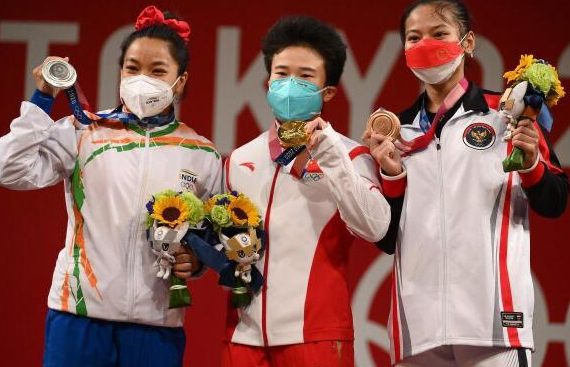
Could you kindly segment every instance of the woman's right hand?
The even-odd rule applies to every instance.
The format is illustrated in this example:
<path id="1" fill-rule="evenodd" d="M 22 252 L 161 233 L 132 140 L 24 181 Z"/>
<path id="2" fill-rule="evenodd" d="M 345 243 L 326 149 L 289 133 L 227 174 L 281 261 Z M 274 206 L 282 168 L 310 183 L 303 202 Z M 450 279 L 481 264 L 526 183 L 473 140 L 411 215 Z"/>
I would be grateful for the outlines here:
<path id="1" fill-rule="evenodd" d="M 403 172 L 403 168 L 399 151 L 396 148 L 393 142 L 392 138 L 374 132 L 370 129 L 367 129 L 362 138 L 365 145 L 369 147 L 371 155 L 378 163 L 383 171 L 389 176 L 397 176 Z"/>
<path id="2" fill-rule="evenodd" d="M 69 57 L 61 58 L 62 57 L 49 56 L 44 60 L 42 64 L 33 69 L 33 74 L 35 81 L 37 89 L 46 94 L 48 94 L 55 98 L 62 89 L 54 88 L 48 84 L 45 80 L 42 75 L 42 69 L 44 64 L 52 60 L 61 59 L 67 62 L 69 61 Z"/>

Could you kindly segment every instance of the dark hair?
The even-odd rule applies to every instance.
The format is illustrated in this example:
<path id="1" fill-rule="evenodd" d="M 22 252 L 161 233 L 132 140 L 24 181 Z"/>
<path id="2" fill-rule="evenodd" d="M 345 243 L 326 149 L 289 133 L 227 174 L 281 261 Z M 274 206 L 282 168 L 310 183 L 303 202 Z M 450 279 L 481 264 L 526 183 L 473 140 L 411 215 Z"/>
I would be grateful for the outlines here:
<path id="1" fill-rule="evenodd" d="M 461 2 L 457 0 L 418 0 L 413 3 L 405 10 L 400 22 L 400 36 L 403 43 L 405 43 L 405 28 L 406 22 L 412 11 L 416 9 L 417 7 L 425 5 L 434 5 L 436 14 L 438 14 L 445 22 L 450 23 L 452 21 L 445 16 L 444 11 L 449 10 L 453 16 L 453 20 L 459 25 L 460 34 L 460 38 L 462 37 L 471 30 L 472 23 L 472 18 L 470 13 L 466 6 Z"/>
<path id="2" fill-rule="evenodd" d="M 346 59 L 346 46 L 334 28 L 329 25 L 308 16 L 289 16 L 281 19 L 270 28 L 263 41 L 262 50 L 267 71 L 271 73 L 271 66 L 274 55 L 291 46 L 301 46 L 310 48 L 317 52 L 324 60 L 326 75 L 326 80 L 325 85 L 330 85 L 334 86 L 338 85 L 344 66 Z"/>
<path id="3" fill-rule="evenodd" d="M 119 63 L 122 69 L 124 63 L 124 59 L 126 51 L 135 40 L 144 37 L 159 39 L 168 42 L 169 50 L 171 55 L 178 65 L 178 76 L 182 75 L 186 70 L 189 60 L 189 54 L 187 44 L 174 30 L 163 24 L 155 24 L 148 27 L 134 31 L 124 39 L 120 47 L 121 53 Z M 172 19 L 181 20 L 170 12 L 166 11 L 163 13 L 165 19 Z"/>

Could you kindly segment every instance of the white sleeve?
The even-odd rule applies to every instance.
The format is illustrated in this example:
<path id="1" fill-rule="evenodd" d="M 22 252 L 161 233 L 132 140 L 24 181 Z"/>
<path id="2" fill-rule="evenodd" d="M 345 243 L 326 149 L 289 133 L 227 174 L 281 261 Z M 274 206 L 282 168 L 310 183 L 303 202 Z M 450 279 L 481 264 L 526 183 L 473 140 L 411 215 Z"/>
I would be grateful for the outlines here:
<path id="1" fill-rule="evenodd" d="M 37 189 L 53 185 L 70 176 L 74 168 L 77 155 L 77 139 L 76 131 L 71 119 L 67 118 L 55 122 L 40 108 L 31 102 L 22 102 L 20 116 L 12 121 L 9 133 L 0 138 L 0 185 L 13 189 L 22 190 Z"/>
<path id="2" fill-rule="evenodd" d="M 223 192 L 223 188 L 222 181 L 223 180 L 222 173 L 223 166 L 222 163 L 222 159 L 220 158 L 217 162 L 217 172 L 213 180 L 213 184 L 211 188 L 211 194 L 214 195 Z"/>
<path id="3" fill-rule="evenodd" d="M 205 186 L 206 190 L 204 196 L 200 199 L 204 201 L 209 199 L 210 195 L 214 195 L 222 192 L 222 157 L 218 158 L 214 158 L 212 162 L 211 169 L 209 173 L 209 177 L 206 185 Z"/>
<path id="4" fill-rule="evenodd" d="M 337 205 L 341 217 L 351 231 L 355 234 L 367 241 L 374 242 L 379 241 L 386 233 L 390 220 L 390 207 L 382 194 L 372 156 L 363 153 L 352 161 L 346 148 L 339 135 L 330 124 L 321 132 L 318 145 L 310 152 L 327 178 L 326 183 Z"/>

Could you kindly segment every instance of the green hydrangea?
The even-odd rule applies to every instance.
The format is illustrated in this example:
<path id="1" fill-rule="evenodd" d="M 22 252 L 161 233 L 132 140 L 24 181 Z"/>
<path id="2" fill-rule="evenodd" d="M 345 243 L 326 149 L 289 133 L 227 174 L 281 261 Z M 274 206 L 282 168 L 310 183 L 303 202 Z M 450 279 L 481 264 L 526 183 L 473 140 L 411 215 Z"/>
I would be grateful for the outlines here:
<path id="1" fill-rule="evenodd" d="M 150 214 L 147 214 L 145 224 L 147 228 L 151 228 L 152 227 L 154 222 L 154 218 L 152 218 Z"/>
<path id="2" fill-rule="evenodd" d="M 176 191 L 172 190 L 164 190 L 154 195 L 155 200 L 154 200 L 155 202 L 161 200 L 159 199 L 166 196 L 170 197 L 173 197 L 177 195 L 178 194 Z"/>
<path id="3" fill-rule="evenodd" d="M 555 85 L 556 80 L 556 76 L 550 66 L 546 64 L 537 62 L 533 64 L 523 73 L 522 78 L 523 80 L 527 80 L 534 88 L 540 90 L 546 97 L 550 91 Z"/>
<path id="4" fill-rule="evenodd" d="M 180 196 L 186 203 L 189 208 L 189 214 L 187 219 L 191 226 L 194 226 L 203 220 L 205 216 L 205 212 L 203 202 L 192 193 L 188 192 L 183 192 Z"/>
<path id="5" fill-rule="evenodd" d="M 232 224 L 232 220 L 230 214 L 224 206 L 218 205 L 216 205 L 212 207 L 211 214 L 211 218 L 214 224 L 219 226 L 222 227 L 227 227 L 231 225 Z"/>

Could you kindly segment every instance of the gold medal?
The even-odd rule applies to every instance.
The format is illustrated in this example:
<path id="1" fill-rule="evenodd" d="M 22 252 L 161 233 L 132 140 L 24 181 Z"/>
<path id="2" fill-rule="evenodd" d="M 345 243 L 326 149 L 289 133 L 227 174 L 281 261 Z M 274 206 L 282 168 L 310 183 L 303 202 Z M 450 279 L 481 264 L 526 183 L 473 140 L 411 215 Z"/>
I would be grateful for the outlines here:
<path id="1" fill-rule="evenodd" d="M 400 135 L 400 126 L 401 126 L 399 118 L 393 113 L 387 110 L 381 108 L 370 116 L 367 122 L 367 129 L 372 129 L 375 133 L 390 137 L 394 139 L 398 139 Z"/>
<path id="2" fill-rule="evenodd" d="M 281 143 L 285 147 L 293 147 L 300 146 L 306 144 L 309 139 L 309 135 L 306 131 L 306 121 L 288 121 L 282 123 L 279 127 L 277 131 L 277 135 Z"/>

